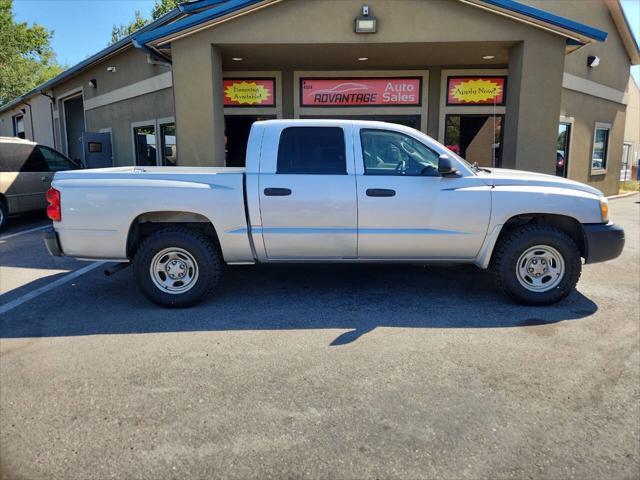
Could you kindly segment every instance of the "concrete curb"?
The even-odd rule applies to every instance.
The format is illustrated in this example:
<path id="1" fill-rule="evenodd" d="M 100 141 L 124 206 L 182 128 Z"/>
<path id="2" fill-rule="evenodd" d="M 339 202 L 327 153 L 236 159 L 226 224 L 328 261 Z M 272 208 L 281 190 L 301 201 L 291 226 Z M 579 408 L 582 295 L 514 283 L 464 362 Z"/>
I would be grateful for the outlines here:
<path id="1" fill-rule="evenodd" d="M 610 200 L 613 199 L 623 198 L 638 194 L 640 192 L 629 192 L 627 193 L 619 194 L 606 197 Z"/>

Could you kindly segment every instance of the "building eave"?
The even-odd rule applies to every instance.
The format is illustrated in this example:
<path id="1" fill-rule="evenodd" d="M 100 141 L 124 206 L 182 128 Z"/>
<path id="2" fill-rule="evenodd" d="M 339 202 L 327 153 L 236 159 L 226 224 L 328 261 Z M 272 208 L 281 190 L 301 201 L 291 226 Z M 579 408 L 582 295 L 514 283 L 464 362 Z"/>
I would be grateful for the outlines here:
<path id="1" fill-rule="evenodd" d="M 632 65 L 640 65 L 640 49 L 622 8 L 619 0 L 605 0 L 610 13 L 630 59 Z"/>

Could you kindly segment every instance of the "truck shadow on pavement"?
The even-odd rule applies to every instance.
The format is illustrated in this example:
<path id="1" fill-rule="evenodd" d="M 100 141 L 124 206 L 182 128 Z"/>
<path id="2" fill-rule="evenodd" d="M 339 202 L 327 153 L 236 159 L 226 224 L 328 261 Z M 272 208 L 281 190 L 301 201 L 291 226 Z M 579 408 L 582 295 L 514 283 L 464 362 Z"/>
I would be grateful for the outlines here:
<path id="1" fill-rule="evenodd" d="M 493 328 L 534 327 L 587 317 L 597 312 L 597 305 L 577 291 L 558 304 L 547 307 L 519 306 L 495 291 L 491 275 L 470 266 L 354 265 L 261 265 L 227 268 L 215 293 L 202 304 L 190 309 L 173 310 L 160 308 L 148 302 L 133 285 L 133 271 L 127 269 L 109 278 L 103 277 L 99 270 L 78 278 L 74 285 L 60 287 L 7 313 L 0 322 L 0 338 L 12 338 L 172 332 L 301 329 L 348 329 L 331 342 L 332 346 L 350 344 L 377 327 L 424 328 Z"/>

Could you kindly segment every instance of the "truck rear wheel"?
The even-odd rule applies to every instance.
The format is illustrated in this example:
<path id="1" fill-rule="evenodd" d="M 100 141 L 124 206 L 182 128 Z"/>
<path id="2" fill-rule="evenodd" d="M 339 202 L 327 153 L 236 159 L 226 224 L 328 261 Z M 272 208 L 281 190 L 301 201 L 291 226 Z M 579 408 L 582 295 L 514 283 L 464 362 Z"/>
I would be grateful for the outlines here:
<path id="1" fill-rule="evenodd" d="M 519 303 L 530 305 L 550 305 L 563 299 L 575 288 L 581 273 L 581 259 L 579 250 L 575 242 L 560 229 L 543 225 L 525 225 L 510 232 L 500 239 L 492 258 L 492 268 L 498 288 Z"/>
<path id="2" fill-rule="evenodd" d="M 186 228 L 172 227 L 157 231 L 146 238 L 140 246 L 134 258 L 134 270 L 138 284 L 145 296 L 158 305 L 170 308 L 181 308 L 193 306 L 202 301 L 215 287 L 220 275 L 222 262 L 214 241 L 208 237 Z"/>

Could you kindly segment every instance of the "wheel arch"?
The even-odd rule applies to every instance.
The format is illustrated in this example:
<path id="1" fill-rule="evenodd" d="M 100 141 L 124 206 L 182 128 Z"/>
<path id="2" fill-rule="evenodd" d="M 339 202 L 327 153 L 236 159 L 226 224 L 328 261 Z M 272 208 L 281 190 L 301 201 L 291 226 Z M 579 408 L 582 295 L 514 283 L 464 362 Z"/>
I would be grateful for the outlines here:
<path id="1" fill-rule="evenodd" d="M 199 213 L 187 211 L 154 211 L 143 213 L 134 218 L 131 222 L 128 230 L 126 248 L 126 254 L 128 258 L 132 259 L 143 240 L 153 233 L 164 228 L 175 226 L 179 226 L 192 229 L 214 239 L 217 248 L 220 249 L 220 244 L 218 234 L 211 220 L 205 216 Z"/>
<path id="2" fill-rule="evenodd" d="M 488 234 L 485 244 L 479 253 L 474 262 L 478 267 L 484 269 L 488 268 L 495 251 L 496 246 L 502 238 L 514 229 L 527 224 L 548 225 L 558 228 L 572 238 L 578 247 L 580 252 L 580 256 L 584 258 L 587 253 L 587 247 L 582 224 L 574 217 L 568 215 L 531 212 L 533 213 L 522 213 L 516 214 L 507 219 L 502 225 L 498 225 Z"/>

